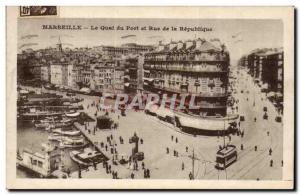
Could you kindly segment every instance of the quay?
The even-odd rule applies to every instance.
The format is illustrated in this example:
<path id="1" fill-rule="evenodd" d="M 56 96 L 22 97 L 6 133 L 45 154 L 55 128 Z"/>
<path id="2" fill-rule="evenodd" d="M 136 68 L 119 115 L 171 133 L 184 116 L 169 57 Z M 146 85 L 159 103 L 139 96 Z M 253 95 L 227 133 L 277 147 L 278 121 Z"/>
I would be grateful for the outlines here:
<path id="1" fill-rule="evenodd" d="M 86 124 L 90 124 L 86 127 L 89 129 L 85 129 L 85 126 L 80 124 L 77 121 L 76 123 L 75 121 L 74 126 L 77 130 L 81 131 L 81 132 L 86 139 L 91 143 L 95 150 L 102 153 L 108 161 L 110 158 L 109 159 L 110 154 L 101 148 L 100 143 L 98 143 L 98 141 L 96 137 L 92 135 L 91 125 L 93 128 L 96 124 L 96 122 L 89 122 Z M 90 134 L 89 132 L 88 130 L 90 130 Z"/>

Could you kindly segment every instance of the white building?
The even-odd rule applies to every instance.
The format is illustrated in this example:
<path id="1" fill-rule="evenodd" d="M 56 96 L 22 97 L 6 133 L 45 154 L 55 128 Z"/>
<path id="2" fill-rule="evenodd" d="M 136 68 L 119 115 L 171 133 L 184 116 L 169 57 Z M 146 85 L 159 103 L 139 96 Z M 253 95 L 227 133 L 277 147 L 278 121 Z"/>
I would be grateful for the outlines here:
<path id="1" fill-rule="evenodd" d="M 59 86 L 63 85 L 62 67 L 62 65 L 60 64 L 52 64 L 50 65 L 51 79 L 51 84 L 57 85 L 61 85 Z"/>
<path id="2" fill-rule="evenodd" d="M 45 65 L 47 64 L 41 66 L 41 80 L 45 82 L 50 82 L 50 69 L 49 65 Z"/>

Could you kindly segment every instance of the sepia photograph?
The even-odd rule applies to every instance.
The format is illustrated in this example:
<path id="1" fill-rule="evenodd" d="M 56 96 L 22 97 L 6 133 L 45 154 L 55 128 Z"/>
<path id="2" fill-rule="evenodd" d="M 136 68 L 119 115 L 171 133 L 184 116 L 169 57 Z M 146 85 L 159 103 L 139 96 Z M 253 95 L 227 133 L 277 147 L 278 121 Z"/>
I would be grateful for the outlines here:
<path id="1" fill-rule="evenodd" d="M 284 181 L 284 169 L 293 163 L 293 156 L 284 157 L 284 147 L 285 117 L 293 118 L 293 112 L 287 111 L 285 105 L 286 97 L 295 95 L 286 88 L 285 78 L 290 80 L 290 75 L 286 76 L 285 69 L 293 72 L 294 66 L 286 63 L 286 52 L 291 52 L 285 47 L 283 19 L 274 18 L 138 18 L 33 18 L 19 17 L 16 22 L 15 59 L 15 98 L 16 110 L 13 122 L 16 129 L 6 129 L 14 132 L 16 145 L 13 178 L 31 180 L 41 179 L 82 181 L 86 179 L 99 179 L 125 181 L 175 180 L 188 182 L 199 181 L 248 181 L 257 183 L 267 181 Z M 44 6 L 50 7 L 56 13 L 56 6 Z M 292 134 L 295 129 L 288 129 Z"/>

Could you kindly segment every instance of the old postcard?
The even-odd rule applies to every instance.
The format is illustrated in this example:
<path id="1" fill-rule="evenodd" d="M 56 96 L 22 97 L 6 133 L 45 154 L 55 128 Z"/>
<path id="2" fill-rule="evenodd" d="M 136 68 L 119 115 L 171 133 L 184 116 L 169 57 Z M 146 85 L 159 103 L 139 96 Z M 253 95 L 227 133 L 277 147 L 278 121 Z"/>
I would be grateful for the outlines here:
<path id="1" fill-rule="evenodd" d="M 294 7 L 59 7 L 59 16 L 57 6 L 21 6 L 7 8 L 7 188 L 12 189 L 294 189 Z"/>

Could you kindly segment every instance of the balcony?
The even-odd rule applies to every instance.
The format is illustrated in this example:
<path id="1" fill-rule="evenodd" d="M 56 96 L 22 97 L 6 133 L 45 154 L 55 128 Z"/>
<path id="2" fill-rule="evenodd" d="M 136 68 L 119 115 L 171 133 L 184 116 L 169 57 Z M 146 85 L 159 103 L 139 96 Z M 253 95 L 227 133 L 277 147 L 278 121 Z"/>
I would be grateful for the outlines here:
<path id="1" fill-rule="evenodd" d="M 228 59 L 226 55 L 213 54 L 211 55 L 207 54 L 203 54 L 201 55 L 181 57 L 162 57 L 164 58 L 147 57 L 146 56 L 145 61 L 165 62 L 191 62 L 208 61 L 228 61 Z"/>
<path id="2" fill-rule="evenodd" d="M 156 90 L 160 90 L 165 91 L 177 93 L 183 93 L 181 94 L 187 93 L 191 95 L 193 93 L 189 92 L 186 92 L 186 89 L 179 89 L 164 87 L 154 86 L 152 87 L 156 89 Z M 214 97 L 218 98 L 219 97 L 226 97 L 228 96 L 227 93 L 215 93 L 217 92 L 211 93 L 207 92 L 205 93 L 201 92 L 197 94 L 194 94 L 198 97 L 208 97 L 206 98 Z"/>
<path id="3" fill-rule="evenodd" d="M 158 70 L 171 71 L 188 72 L 199 72 L 216 73 L 225 73 L 229 71 L 225 70 L 222 70 L 222 68 L 218 68 L 214 66 L 206 65 L 208 66 L 193 66 L 195 67 L 188 66 L 183 66 L 165 65 L 146 65 L 145 63 L 144 68 L 145 69 Z"/>
<path id="4" fill-rule="evenodd" d="M 201 107 L 199 108 L 206 108 L 215 109 L 226 108 L 227 107 L 226 104 L 222 105 L 219 103 L 211 103 L 213 104 L 207 103 L 201 103 L 196 105 Z"/>

